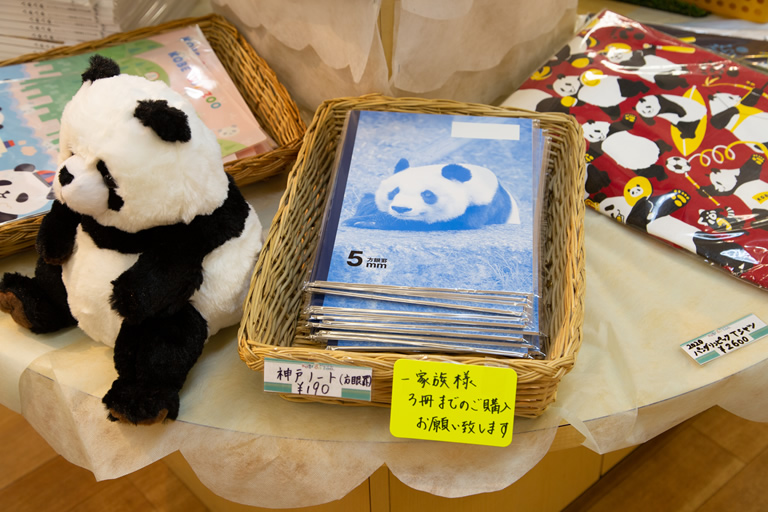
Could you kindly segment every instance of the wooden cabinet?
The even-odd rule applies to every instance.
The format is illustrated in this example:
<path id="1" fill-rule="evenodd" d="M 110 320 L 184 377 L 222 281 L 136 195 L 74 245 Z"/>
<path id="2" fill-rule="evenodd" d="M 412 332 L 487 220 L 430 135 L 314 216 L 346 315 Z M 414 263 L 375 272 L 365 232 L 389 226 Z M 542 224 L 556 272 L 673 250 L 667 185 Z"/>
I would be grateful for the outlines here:
<path id="1" fill-rule="evenodd" d="M 340 500 L 321 505 L 287 510 L 298 512 L 420 512 L 432 510 L 443 512 L 464 512 L 474 510 L 506 510 L 546 512 L 556 512 L 561 510 L 593 484 L 614 465 L 630 452 L 633 448 L 602 455 L 581 446 L 550 452 L 530 471 L 514 484 L 500 491 L 457 498 L 444 498 L 413 489 L 403 484 L 385 467 L 380 468 L 366 481 Z M 264 508 L 247 506 L 225 500 L 204 487 L 181 455 L 177 452 L 163 459 L 169 467 L 212 512 L 254 512 L 272 510 Z"/>

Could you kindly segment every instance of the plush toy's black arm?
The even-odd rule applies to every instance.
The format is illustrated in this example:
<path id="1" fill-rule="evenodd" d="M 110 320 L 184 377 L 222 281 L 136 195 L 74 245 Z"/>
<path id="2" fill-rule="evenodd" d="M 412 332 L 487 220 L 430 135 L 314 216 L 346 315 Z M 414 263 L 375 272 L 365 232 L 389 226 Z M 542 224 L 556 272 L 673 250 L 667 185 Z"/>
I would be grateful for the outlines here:
<path id="1" fill-rule="evenodd" d="M 82 217 L 57 200 L 52 203 L 51 211 L 43 218 L 38 233 L 36 241 L 36 247 L 38 254 L 46 263 L 58 265 L 67 260 L 73 251 L 77 227 Z"/>
<path id="2" fill-rule="evenodd" d="M 113 282 L 112 307 L 130 323 L 139 322 L 157 314 L 165 315 L 174 313 L 184 306 L 203 281 L 202 260 L 217 247 L 242 233 L 250 209 L 230 177 L 229 195 L 222 205 L 209 215 L 199 216 L 187 225 L 180 224 L 158 228 L 148 236 L 155 240 L 148 244 L 148 248 L 142 252 L 136 263 Z"/>
<path id="3" fill-rule="evenodd" d="M 185 255 L 175 251 L 150 251 L 142 254 L 136 263 L 113 282 L 112 307 L 130 324 L 136 324 L 156 315 L 167 316 L 175 313 L 183 307 L 203 282 L 202 259 L 196 255 Z"/>

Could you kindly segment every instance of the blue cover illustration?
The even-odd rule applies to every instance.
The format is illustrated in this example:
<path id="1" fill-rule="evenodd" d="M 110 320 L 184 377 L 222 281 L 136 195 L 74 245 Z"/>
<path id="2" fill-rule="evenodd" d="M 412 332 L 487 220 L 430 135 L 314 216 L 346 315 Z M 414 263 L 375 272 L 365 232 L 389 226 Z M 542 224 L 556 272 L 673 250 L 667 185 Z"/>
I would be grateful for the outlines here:
<path id="1" fill-rule="evenodd" d="M 352 111 L 347 122 L 311 282 L 345 283 L 386 287 L 377 291 L 397 298 L 397 288 L 430 288 L 444 291 L 481 290 L 495 299 L 478 305 L 518 315 L 523 311 L 529 316 L 524 331 L 538 330 L 535 295 L 538 291 L 538 225 L 534 218 L 544 138 L 532 119 L 367 111 Z M 345 296 L 334 293 L 314 295 L 313 304 L 329 308 L 441 312 L 452 303 L 458 309 L 472 302 L 471 295 L 464 300 L 423 298 L 435 306 Z M 527 297 L 528 307 L 504 298 L 511 291 Z M 488 313 L 491 323 L 495 313 Z"/>

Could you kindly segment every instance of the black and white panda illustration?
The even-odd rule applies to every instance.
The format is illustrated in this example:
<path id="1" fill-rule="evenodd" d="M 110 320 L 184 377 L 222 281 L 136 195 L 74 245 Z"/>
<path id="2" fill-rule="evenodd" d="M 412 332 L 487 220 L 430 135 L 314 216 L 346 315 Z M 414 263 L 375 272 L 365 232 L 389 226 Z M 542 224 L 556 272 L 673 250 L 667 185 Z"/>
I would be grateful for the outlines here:
<path id="1" fill-rule="evenodd" d="M 698 224 L 717 231 L 731 231 L 736 227 L 740 227 L 744 224 L 743 220 L 738 218 L 731 207 L 706 209 L 699 209 L 699 215 Z"/>
<path id="2" fill-rule="evenodd" d="M 764 210 L 768 204 L 768 183 L 761 178 L 762 166 L 765 161 L 765 156 L 761 154 L 754 154 L 738 168 L 712 168 L 709 174 L 710 184 L 701 188 L 700 192 L 705 195 L 716 196 L 732 196 L 738 198 L 751 210 Z"/>
<path id="3" fill-rule="evenodd" d="M 45 208 L 53 198 L 53 191 L 50 184 L 36 172 L 33 164 L 20 164 L 11 170 L 0 170 L 0 223 L 17 219 Z"/>
<path id="4" fill-rule="evenodd" d="M 118 376 L 103 399 L 111 419 L 141 425 L 178 417 L 180 389 L 210 334 L 239 321 L 250 275 L 263 240 L 260 220 L 224 170 L 217 140 L 184 98 L 162 83 L 122 74 L 114 61 L 95 55 L 83 77 L 82 87 L 66 106 L 61 117 L 59 170 L 54 183 L 56 200 L 40 226 L 37 244 L 39 256 L 34 278 L 7 272 L 0 283 L 0 308 L 33 332 L 42 333 L 76 325 L 95 340 L 114 347 L 114 361 Z"/>
<path id="5" fill-rule="evenodd" d="M 697 101 L 678 95 L 661 94 L 645 96 L 638 100 L 635 109 L 642 118 L 649 124 L 653 124 L 656 117 L 669 121 L 680 133 L 681 138 L 687 139 L 696 138 L 696 131 L 702 120 L 707 114 L 707 108 Z"/>
<path id="6" fill-rule="evenodd" d="M 345 221 L 345 225 L 359 228 L 424 231 L 473 229 L 493 224 L 520 224 L 519 208 L 516 201 L 502 185 L 492 171 L 484 167 L 468 164 L 441 164 L 413 167 L 404 158 L 395 165 L 394 174 L 381 181 L 374 194 L 365 194 L 358 205 L 354 216 Z"/>
<path id="7" fill-rule="evenodd" d="M 659 159 L 662 154 L 673 148 L 663 140 L 655 141 L 629 133 L 636 119 L 633 114 L 625 114 L 621 120 L 613 123 L 602 121 L 589 120 L 582 124 L 585 137 L 590 144 L 587 153 L 592 160 L 596 159 L 604 154 L 612 158 L 617 164 L 646 178 L 654 178 L 660 181 L 667 178 L 666 172 L 663 166 L 658 164 Z"/>
<path id="8" fill-rule="evenodd" d="M 607 45 L 604 52 L 608 61 L 615 65 L 614 70 L 620 73 L 630 73 L 654 84 L 665 90 L 672 90 L 678 88 L 688 88 L 688 83 L 684 76 L 688 72 L 685 66 L 678 64 L 657 55 L 659 49 L 655 46 L 648 45 L 641 49 L 634 50 L 623 44 Z M 687 47 L 674 47 L 673 51 L 687 50 Z"/>
<path id="9" fill-rule="evenodd" d="M 768 113 L 759 109 L 755 106 L 763 93 L 763 89 L 753 89 L 743 97 L 730 93 L 722 92 L 714 93 L 708 97 L 711 116 L 710 122 L 714 128 L 728 130 L 739 140 L 745 142 L 755 153 L 765 153 L 764 149 L 768 143 Z"/>
<path id="10" fill-rule="evenodd" d="M 644 177 L 638 176 L 628 181 L 623 190 L 631 209 L 625 220 L 626 224 L 647 231 L 648 225 L 675 212 L 686 205 L 691 198 L 684 190 L 676 189 L 660 194 L 654 194 L 652 185 L 648 179 Z"/>
<path id="11" fill-rule="evenodd" d="M 574 75 L 568 76 L 560 74 L 551 86 L 558 95 L 565 97 L 573 97 L 581 102 L 599 107 L 614 120 L 621 116 L 621 110 L 619 106 L 625 99 L 649 92 L 649 87 L 641 81 L 603 74 L 600 70 L 590 69 L 578 76 Z"/>

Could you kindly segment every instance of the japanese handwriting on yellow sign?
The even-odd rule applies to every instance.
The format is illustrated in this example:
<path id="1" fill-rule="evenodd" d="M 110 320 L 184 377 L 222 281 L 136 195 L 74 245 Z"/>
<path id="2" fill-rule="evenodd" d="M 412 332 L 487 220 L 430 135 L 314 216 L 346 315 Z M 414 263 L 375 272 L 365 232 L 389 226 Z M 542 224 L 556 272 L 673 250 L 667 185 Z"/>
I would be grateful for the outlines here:
<path id="1" fill-rule="evenodd" d="M 508 446 L 512 437 L 517 375 L 513 369 L 404 359 L 399 359 L 394 366 L 390 431 L 396 437 L 499 446 Z"/>

